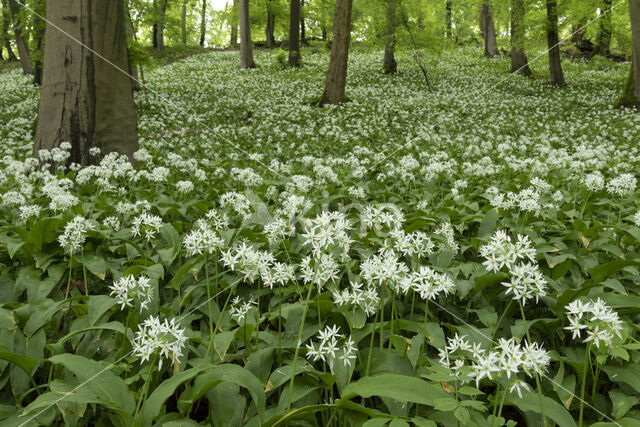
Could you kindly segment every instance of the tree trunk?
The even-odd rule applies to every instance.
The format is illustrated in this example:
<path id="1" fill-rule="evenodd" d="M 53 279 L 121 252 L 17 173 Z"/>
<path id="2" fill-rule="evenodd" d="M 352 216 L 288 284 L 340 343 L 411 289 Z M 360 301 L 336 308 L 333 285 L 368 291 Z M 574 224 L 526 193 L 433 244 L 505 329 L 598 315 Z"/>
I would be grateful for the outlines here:
<path id="1" fill-rule="evenodd" d="M 446 14 L 445 18 L 446 22 L 446 37 L 449 39 L 453 38 L 452 37 L 452 1 L 450 0 L 446 0 L 446 5 L 445 3 L 446 10 Z"/>
<path id="2" fill-rule="evenodd" d="M 37 86 L 42 84 L 43 58 L 44 58 L 43 51 L 43 46 L 45 27 L 45 22 L 38 16 L 34 14 L 33 20 L 35 40 L 35 51 L 33 56 L 34 64 L 34 82 Z M 45 16 L 46 12 L 45 0 L 37 0 L 34 4 L 36 12 L 41 16 Z"/>
<path id="3" fill-rule="evenodd" d="M 523 0 L 511 0 L 511 72 L 518 72 L 526 76 L 532 76 L 531 70 L 528 64 L 528 60 L 524 50 L 524 41 L 525 33 L 524 22 L 525 8 Z"/>
<path id="4" fill-rule="evenodd" d="M 201 47 L 204 47 L 205 38 L 206 30 L 206 10 L 207 0 L 202 0 L 201 22 L 200 29 L 200 39 L 199 43 Z"/>
<path id="5" fill-rule="evenodd" d="M 304 0 L 300 0 L 300 46 L 305 46 L 306 42 L 306 27 L 304 19 Z"/>
<path id="6" fill-rule="evenodd" d="M 600 16 L 599 32 L 597 40 L 597 47 L 594 53 L 606 57 L 610 56 L 610 50 L 612 26 L 612 19 L 611 14 L 612 0 L 603 0 L 603 8 L 601 9 Z"/>
<path id="7" fill-rule="evenodd" d="M 299 38 L 300 6 L 300 0 L 290 0 L 290 11 L 289 44 L 289 51 L 288 62 L 290 66 L 299 66 L 300 48 Z"/>
<path id="8" fill-rule="evenodd" d="M 495 27 L 492 12 L 491 7 L 488 1 L 485 1 L 482 6 L 482 11 L 481 15 L 483 32 L 484 44 L 484 55 L 488 57 L 494 57 L 498 55 Z"/>
<path id="9" fill-rule="evenodd" d="M 238 14 L 239 18 L 240 34 L 241 43 L 240 47 L 241 67 L 243 69 L 255 68 L 255 65 L 253 57 L 253 49 L 250 31 L 249 8 L 249 0 L 240 0 L 239 3 Z"/>
<path id="10" fill-rule="evenodd" d="M 159 0 L 162 4 L 156 8 L 157 17 L 157 21 L 155 27 L 155 47 L 159 50 L 164 50 L 164 35 L 165 19 L 167 4 L 168 0 Z"/>
<path id="11" fill-rule="evenodd" d="M 186 45 L 187 43 L 187 1 L 183 0 L 181 18 L 181 40 L 183 45 Z"/>
<path id="12" fill-rule="evenodd" d="M 265 46 L 268 48 L 273 48 L 275 45 L 275 38 L 274 34 L 275 24 L 275 15 L 273 11 L 273 4 L 275 0 L 267 0 L 267 25 L 265 31 L 265 38 L 266 41 Z"/>
<path id="13" fill-rule="evenodd" d="M 127 43 L 128 48 L 133 45 L 133 44 L 136 39 L 136 34 L 135 30 L 131 16 L 129 7 L 128 0 L 123 0 L 124 10 L 124 16 L 126 33 Z M 131 57 L 128 53 L 128 67 L 129 75 L 132 76 L 132 89 L 136 91 L 140 90 L 140 84 L 138 76 L 138 66 L 131 61 Z"/>
<path id="14" fill-rule="evenodd" d="M 233 49 L 237 49 L 238 45 L 238 21 L 239 9 L 238 0 L 233 0 L 232 12 L 231 17 L 231 26 L 230 45 Z M 245 0 L 240 0 L 243 1 Z"/>
<path id="15" fill-rule="evenodd" d="M 117 69 L 52 26 L 47 23 L 43 83 L 40 94 L 36 139 L 33 150 L 35 155 L 42 149 L 51 149 L 63 142 L 70 142 L 72 146 L 70 161 L 87 165 L 93 160 L 88 151 L 92 147 L 99 147 L 104 154 L 115 151 L 130 157 L 138 149 L 136 116 L 130 78 Z M 126 70 L 128 65 L 125 25 L 122 0 L 101 1 L 87 0 L 56 0 L 47 2 L 47 19 L 68 34 L 105 58 L 119 68 Z"/>
<path id="16" fill-rule="evenodd" d="M 326 78 L 324 91 L 319 105 L 329 104 L 338 105 L 343 103 L 344 99 L 346 82 L 351 25 L 352 0 L 336 0 L 333 25 L 333 34 L 329 66 Z"/>
<path id="17" fill-rule="evenodd" d="M 397 70 L 397 63 L 395 59 L 395 46 L 396 38 L 395 34 L 396 24 L 396 0 L 386 0 L 386 42 L 383 63 L 383 71 L 387 74 L 395 74 Z"/>
<path id="18" fill-rule="evenodd" d="M 11 13 L 8 7 L 7 0 L 2 0 L 2 33 L 1 35 L 4 41 L 4 45 L 7 51 L 9 61 L 13 61 L 18 60 L 14 53 L 11 47 L 11 38 L 9 35 L 9 24 L 11 20 Z"/>
<path id="19" fill-rule="evenodd" d="M 21 65 L 25 75 L 33 75 L 33 68 L 28 48 L 28 44 L 22 34 L 21 24 L 18 19 L 18 14 L 20 10 L 20 6 L 13 0 L 9 0 L 9 5 L 11 13 L 13 27 Z"/>
<path id="20" fill-rule="evenodd" d="M 616 102 L 616 106 L 632 107 L 640 108 L 640 0 L 629 0 L 629 10 L 632 34 L 632 64 L 622 95 Z"/>
<path id="21" fill-rule="evenodd" d="M 566 83 L 564 77 L 561 62 L 558 29 L 558 23 L 557 4 L 556 0 L 546 0 L 547 14 L 547 37 L 549 52 L 550 79 L 552 84 L 557 87 L 564 87 Z"/>

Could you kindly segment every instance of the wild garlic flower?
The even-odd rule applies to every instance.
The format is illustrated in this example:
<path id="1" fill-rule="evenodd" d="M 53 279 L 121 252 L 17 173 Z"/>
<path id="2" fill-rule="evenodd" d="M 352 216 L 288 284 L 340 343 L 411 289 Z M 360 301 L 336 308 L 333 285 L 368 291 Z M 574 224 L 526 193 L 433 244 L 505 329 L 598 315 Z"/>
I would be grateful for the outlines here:
<path id="1" fill-rule="evenodd" d="M 443 222 L 439 228 L 434 231 L 434 233 L 440 235 L 445 238 L 445 242 L 439 245 L 439 250 L 449 249 L 457 252 L 460 246 L 455 240 L 455 236 L 453 228 L 450 222 Z"/>
<path id="2" fill-rule="evenodd" d="M 140 276 L 136 279 L 133 275 L 129 275 L 120 278 L 109 287 L 111 291 L 110 295 L 113 295 L 121 306 L 121 311 L 126 307 L 134 308 L 135 304 L 139 304 L 141 313 L 146 308 L 151 301 L 153 296 L 153 292 L 150 283 L 150 279 L 145 276 Z"/>
<path id="3" fill-rule="evenodd" d="M 425 232 L 417 231 L 407 234 L 401 229 L 396 229 L 389 232 L 389 235 L 393 242 L 394 249 L 404 255 L 410 257 L 415 256 L 422 258 L 433 253 L 435 245 Z"/>
<path id="4" fill-rule="evenodd" d="M 640 227 L 640 211 L 639 211 L 634 214 L 633 219 L 634 224 L 638 227 Z"/>
<path id="5" fill-rule="evenodd" d="M 364 311 L 367 316 L 373 315 L 377 310 L 380 298 L 376 289 L 370 285 L 363 289 L 362 283 L 356 282 L 350 282 L 351 289 L 336 290 L 331 293 L 335 304 L 349 308 L 353 308 L 358 307 Z"/>
<path id="6" fill-rule="evenodd" d="M 602 345 L 607 347 L 611 347 L 614 337 L 622 338 L 623 323 L 620 319 L 618 313 L 608 306 L 599 298 L 595 301 L 591 300 L 584 303 L 580 300 L 575 300 L 567 305 L 565 308 L 570 325 L 564 328 L 572 333 L 572 339 L 581 339 L 581 335 L 584 330 L 586 337 L 582 342 L 585 343 L 593 343 L 598 349 Z"/>
<path id="7" fill-rule="evenodd" d="M 253 283 L 256 279 L 260 278 L 265 270 L 269 270 L 275 261 L 275 257 L 269 252 L 257 250 L 243 241 L 242 243 L 227 250 L 221 252 L 221 261 L 233 271 L 237 270 L 244 275 L 244 280 Z"/>
<path id="8" fill-rule="evenodd" d="M 153 355 L 158 353 L 158 369 L 162 368 L 163 357 L 170 358 L 174 363 L 178 363 L 187 340 L 184 329 L 180 328 L 176 324 L 175 319 L 160 321 L 158 317 L 149 316 L 139 328 L 133 342 L 133 354 L 137 357 L 141 357 L 141 364 L 148 360 Z"/>
<path id="9" fill-rule="evenodd" d="M 143 236 L 148 242 L 155 237 L 159 229 L 162 224 L 162 218 L 154 215 L 144 212 L 142 214 L 134 218 L 132 222 L 132 231 L 133 237 Z"/>
<path id="10" fill-rule="evenodd" d="M 187 194 L 194 190 L 194 185 L 191 181 L 185 180 L 176 183 L 175 187 L 176 187 L 177 192 L 183 194 Z"/>
<path id="11" fill-rule="evenodd" d="M 8 191 L 2 195 L 2 203 L 7 206 L 21 206 L 25 204 L 26 200 L 24 196 L 20 193 L 16 191 Z"/>
<path id="12" fill-rule="evenodd" d="M 262 269 L 261 275 L 261 279 L 265 287 L 273 288 L 274 283 L 283 286 L 289 282 L 295 280 L 295 265 L 286 264 L 281 262 L 274 261 L 270 267 Z"/>
<path id="13" fill-rule="evenodd" d="M 86 240 L 86 234 L 88 231 L 93 229 L 91 222 L 87 219 L 81 216 L 76 216 L 75 218 L 66 224 L 63 234 L 59 236 L 58 240 L 62 248 L 71 255 L 77 253 L 83 246 Z"/>
<path id="14" fill-rule="evenodd" d="M 350 246 L 353 241 L 349 236 L 349 232 L 351 225 L 345 214 L 338 212 L 323 212 L 314 219 L 306 219 L 306 232 L 301 235 L 306 239 L 305 244 L 312 246 L 314 255 L 324 251 L 327 252 L 339 247 L 342 251 L 342 256 L 347 256 Z"/>
<path id="15" fill-rule="evenodd" d="M 603 176 L 599 171 L 595 171 L 585 176 L 583 182 L 585 186 L 588 190 L 593 192 L 598 191 L 603 189 L 605 185 Z"/>
<path id="16" fill-rule="evenodd" d="M 307 351 L 306 357 L 313 362 L 320 360 L 327 362 L 332 373 L 334 369 L 334 363 L 336 359 L 341 359 L 345 366 L 351 366 L 352 361 L 356 359 L 357 349 L 354 342 L 350 336 L 346 336 L 339 333 L 339 327 L 335 326 L 328 326 L 323 330 L 319 331 L 317 337 L 318 341 L 316 345 L 313 341 L 306 345 Z"/>
<path id="17" fill-rule="evenodd" d="M 339 265 L 331 255 L 327 254 L 319 254 L 321 255 L 312 257 L 308 256 L 303 259 L 300 265 L 301 275 L 304 283 L 311 283 L 317 285 L 319 289 L 327 282 L 330 280 L 336 280 L 340 271 Z"/>
<path id="18" fill-rule="evenodd" d="M 392 229 L 400 227 L 404 221 L 404 214 L 402 210 L 391 205 L 385 206 L 368 206 L 364 208 L 362 215 L 361 221 L 364 226 L 368 228 L 382 228 L 383 226 L 387 228 Z"/>
<path id="19" fill-rule="evenodd" d="M 228 229 L 229 225 L 229 218 L 225 213 L 219 214 L 216 209 L 210 209 L 205 216 L 206 222 L 211 225 L 216 231 Z"/>
<path id="20" fill-rule="evenodd" d="M 106 217 L 103 221 L 103 226 L 116 232 L 120 230 L 121 224 L 118 218 L 117 218 L 113 216 L 108 216 L 110 217 Z"/>
<path id="21" fill-rule="evenodd" d="M 536 253 L 535 247 L 534 249 L 528 236 L 518 234 L 515 242 L 511 242 L 511 237 L 503 230 L 498 230 L 492 237 L 490 242 L 480 248 L 480 255 L 486 260 L 482 263 L 488 271 L 497 272 L 506 266 L 510 269 L 514 267 L 517 261 L 527 259 L 535 263 Z"/>
<path id="22" fill-rule="evenodd" d="M 386 252 L 379 255 L 373 255 L 360 264 L 360 275 L 365 282 L 370 285 L 387 283 L 395 288 L 399 285 L 409 270 L 405 263 L 399 260 L 397 256 L 391 252 Z"/>
<path id="23" fill-rule="evenodd" d="M 288 223 L 285 219 L 281 217 L 277 217 L 272 221 L 264 225 L 264 232 L 268 239 L 271 244 L 283 239 L 287 236 L 292 236 L 294 233 L 294 227 Z"/>
<path id="24" fill-rule="evenodd" d="M 34 217 L 35 218 L 39 217 L 41 211 L 41 207 L 38 205 L 23 205 L 25 206 L 20 206 L 19 211 L 20 209 L 20 218 L 25 221 L 30 218 Z"/>
<path id="25" fill-rule="evenodd" d="M 220 205 L 223 207 L 232 207 L 235 212 L 242 217 L 243 221 L 247 219 L 251 216 L 250 209 L 251 204 L 246 196 L 237 192 L 228 192 L 220 196 Z"/>
<path id="26" fill-rule="evenodd" d="M 193 230 L 183 238 L 183 244 L 186 251 L 189 256 L 202 255 L 203 253 L 212 254 L 216 251 L 224 246 L 224 240 L 221 239 L 214 230 L 210 229 L 206 223 L 200 222 L 199 224 L 199 228 Z"/>
<path id="27" fill-rule="evenodd" d="M 232 301 L 230 308 L 230 314 L 233 320 L 234 320 L 239 324 L 243 321 L 249 311 L 256 306 L 256 302 L 252 299 L 245 301 L 241 300 L 239 297 L 235 297 Z"/>
<path id="28" fill-rule="evenodd" d="M 630 194 L 635 191 L 637 180 L 632 174 L 626 173 L 618 176 L 619 177 L 614 178 L 607 183 L 607 192 L 615 195 L 622 196 Z"/>
<path id="29" fill-rule="evenodd" d="M 506 294 L 512 294 L 513 299 L 521 301 L 522 305 L 525 305 L 527 300 L 535 299 L 537 304 L 540 296 L 546 296 L 547 282 L 537 264 L 527 263 L 520 263 L 510 268 L 511 277 L 509 282 L 504 282 L 501 284 L 507 288 Z"/>
<path id="30" fill-rule="evenodd" d="M 420 298 L 427 300 L 434 300 L 440 293 L 449 294 L 455 292 L 455 283 L 449 274 L 443 273 L 439 273 L 427 266 L 420 266 L 419 270 L 410 272 L 400 283 L 400 287 L 405 294 L 409 288 L 420 294 Z"/>

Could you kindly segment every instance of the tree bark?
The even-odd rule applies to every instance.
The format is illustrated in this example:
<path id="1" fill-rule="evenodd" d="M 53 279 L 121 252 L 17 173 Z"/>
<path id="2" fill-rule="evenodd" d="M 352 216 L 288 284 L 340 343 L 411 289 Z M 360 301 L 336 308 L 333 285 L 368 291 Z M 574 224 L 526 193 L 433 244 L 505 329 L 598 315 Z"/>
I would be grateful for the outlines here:
<path id="1" fill-rule="evenodd" d="M 395 47 L 396 37 L 395 33 L 396 29 L 396 0 L 386 0 L 386 41 L 383 62 L 383 70 L 385 74 L 395 74 L 397 70 L 397 63 L 395 59 Z"/>
<path id="2" fill-rule="evenodd" d="M 265 39 L 266 41 L 265 46 L 268 48 L 273 48 L 275 45 L 275 38 L 274 34 L 275 24 L 275 15 L 273 11 L 273 4 L 275 0 L 267 0 L 267 25 L 265 31 Z"/>
<path id="3" fill-rule="evenodd" d="M 183 45 L 187 45 L 187 21 L 186 23 L 187 17 L 187 1 L 183 0 L 182 6 L 181 21 L 181 40 Z"/>
<path id="4" fill-rule="evenodd" d="M 452 0 L 446 0 L 445 9 L 446 7 L 446 14 L 445 18 L 446 24 L 446 37 L 449 39 L 453 38 L 452 37 Z"/>
<path id="5" fill-rule="evenodd" d="M 33 75 L 33 69 L 28 47 L 28 44 L 22 34 L 21 24 L 18 19 L 18 14 L 20 10 L 20 6 L 13 0 L 9 0 L 9 5 L 11 13 L 13 28 L 21 64 L 24 75 Z"/>
<path id="6" fill-rule="evenodd" d="M 625 85 L 621 96 L 616 102 L 616 106 L 633 107 L 640 108 L 640 0 L 629 0 L 629 10 L 632 34 L 632 65 Z"/>
<path id="7" fill-rule="evenodd" d="M 352 0 L 336 0 L 333 25 L 333 36 L 329 66 L 326 78 L 324 91 L 319 105 L 329 104 L 338 105 L 344 102 L 348 60 L 348 54 L 350 41 Z"/>
<path id="8" fill-rule="evenodd" d="M 43 46 L 45 27 L 45 23 L 38 15 L 34 15 L 33 19 L 35 40 L 35 49 L 33 57 L 34 67 L 34 82 L 37 86 L 42 84 L 43 58 Z M 37 13 L 41 16 L 45 16 L 46 12 L 45 0 L 38 0 L 33 3 Z"/>
<path id="9" fill-rule="evenodd" d="M 207 0 L 202 0 L 201 20 L 200 31 L 200 39 L 199 43 L 201 47 L 204 47 L 205 38 L 206 30 L 206 10 Z"/>
<path id="10" fill-rule="evenodd" d="M 238 25 L 239 9 L 238 0 L 233 0 L 232 12 L 231 17 L 231 26 L 230 45 L 233 49 L 237 49 L 238 45 Z M 245 0 L 240 0 L 243 1 Z"/>
<path id="11" fill-rule="evenodd" d="M 562 69 L 560 51 L 558 30 L 557 0 L 546 0 L 547 16 L 547 37 L 549 53 L 550 81 L 555 87 L 563 87 L 566 85 Z"/>
<path id="12" fill-rule="evenodd" d="M 488 1 L 485 1 L 482 6 L 482 10 L 481 15 L 483 34 L 484 42 L 484 55 L 488 57 L 494 57 L 498 55 L 495 27 L 491 7 Z"/>
<path id="13" fill-rule="evenodd" d="M 42 149 L 51 149 L 58 146 L 63 142 L 70 142 L 72 146 L 70 161 L 87 165 L 93 160 L 88 151 L 92 147 L 99 147 L 104 154 L 115 151 L 130 157 L 138 149 L 136 116 L 130 78 L 108 63 L 52 26 L 47 24 L 45 32 L 46 36 L 43 83 L 40 94 L 36 139 L 33 150 L 35 155 Z M 126 70 L 128 65 L 126 35 L 122 0 L 56 0 L 47 2 L 47 19 L 52 23 L 121 69 Z"/>
<path id="14" fill-rule="evenodd" d="M 306 27 L 304 17 L 304 0 L 300 0 L 300 46 L 304 46 L 307 44 L 306 41 Z"/>
<path id="15" fill-rule="evenodd" d="M 525 35 L 524 22 L 525 8 L 523 0 L 511 0 L 511 72 L 518 72 L 526 76 L 532 76 L 531 70 L 528 64 L 528 60 L 524 50 L 524 39 Z"/>
<path id="16" fill-rule="evenodd" d="M 9 35 L 9 23 L 11 20 L 11 13 L 8 7 L 7 0 L 2 0 L 2 33 L 1 35 L 4 41 L 4 45 L 7 51 L 9 61 L 13 61 L 18 60 L 14 53 L 11 46 L 11 38 Z"/>
<path id="17" fill-rule="evenodd" d="M 300 26 L 299 28 L 300 16 L 300 0 L 290 0 L 290 15 L 289 38 L 288 45 L 289 51 L 288 62 L 290 66 L 299 66 L 300 52 L 299 34 Z"/>
<path id="18" fill-rule="evenodd" d="M 239 21 L 241 45 L 240 47 L 241 67 L 243 69 L 255 68 L 255 65 L 253 55 L 253 49 L 250 31 L 249 8 L 249 0 L 240 0 L 239 3 L 238 13 Z"/>
<path id="19" fill-rule="evenodd" d="M 135 30 L 131 16 L 129 6 L 129 0 L 123 0 L 124 15 L 127 43 L 128 51 L 130 46 L 132 46 L 136 40 L 136 34 Z M 132 89 L 136 91 L 140 90 L 140 84 L 138 74 L 138 66 L 132 62 L 131 56 L 128 52 L 128 67 L 129 75 L 132 76 Z"/>
<path id="20" fill-rule="evenodd" d="M 157 21 L 156 21 L 154 34 L 155 38 L 155 47 L 159 50 L 164 50 L 164 35 L 165 19 L 167 4 L 168 0 L 159 0 L 161 3 L 158 8 L 156 2 L 154 2 L 156 9 L 157 16 L 156 14 Z"/>
<path id="21" fill-rule="evenodd" d="M 598 34 L 596 51 L 593 53 L 606 57 L 610 56 L 610 50 L 612 26 L 612 19 L 611 14 L 612 0 L 603 0 L 603 7 L 601 10 L 600 15 L 599 34 Z"/>

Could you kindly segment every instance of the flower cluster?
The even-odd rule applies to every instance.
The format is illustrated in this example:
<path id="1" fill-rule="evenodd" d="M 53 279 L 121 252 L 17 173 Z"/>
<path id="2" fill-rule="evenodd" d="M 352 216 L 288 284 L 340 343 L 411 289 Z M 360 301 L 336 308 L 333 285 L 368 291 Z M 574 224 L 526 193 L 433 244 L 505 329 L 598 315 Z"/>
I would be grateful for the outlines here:
<path id="1" fill-rule="evenodd" d="M 306 233 L 301 235 L 306 239 L 305 244 L 311 245 L 315 254 L 318 254 L 323 251 L 330 251 L 335 248 L 340 248 L 343 257 L 349 253 L 350 246 L 353 241 L 349 236 L 348 232 L 351 228 L 350 222 L 346 218 L 344 214 L 340 212 L 323 212 L 314 219 L 308 219 L 306 226 Z"/>
<path id="2" fill-rule="evenodd" d="M 147 308 L 153 296 L 153 294 L 149 278 L 145 276 L 140 276 L 136 279 L 132 274 L 121 278 L 115 282 L 110 286 L 111 292 L 110 294 L 113 295 L 121 306 L 122 311 L 125 307 L 129 307 L 133 308 L 136 303 L 140 305 L 140 312 Z"/>
<path id="3" fill-rule="evenodd" d="M 139 328 L 133 342 L 133 354 L 137 357 L 141 357 L 141 363 L 149 359 L 155 353 L 159 353 L 158 364 L 158 369 L 162 367 L 163 357 L 170 358 L 174 363 L 178 363 L 187 340 L 184 329 L 180 328 L 176 324 L 175 319 L 160 321 L 159 317 L 150 316 Z"/>
<path id="4" fill-rule="evenodd" d="M 59 236 L 58 240 L 60 244 L 69 255 L 72 255 L 78 252 L 84 244 L 86 240 L 86 234 L 88 231 L 93 229 L 91 222 L 87 219 L 81 216 L 76 216 L 75 218 L 66 224 L 63 234 Z"/>
<path id="5" fill-rule="evenodd" d="M 224 246 L 224 240 L 221 239 L 215 231 L 210 228 L 206 223 L 201 221 L 198 228 L 183 237 L 183 244 L 186 251 L 189 256 L 202 255 L 203 253 L 212 254 L 216 251 Z"/>
<path id="6" fill-rule="evenodd" d="M 580 300 L 575 300 L 566 306 L 566 312 L 570 325 L 564 328 L 572 333 L 572 339 L 581 339 L 582 329 L 586 334 L 585 343 L 592 343 L 598 348 L 602 345 L 610 347 L 615 336 L 622 338 L 621 332 L 623 328 L 623 324 L 617 313 L 608 306 L 599 298 L 595 301 L 591 300 L 585 303 Z"/>
<path id="7" fill-rule="evenodd" d="M 249 311 L 256 306 L 256 302 L 252 299 L 245 301 L 241 300 L 239 297 L 235 297 L 232 301 L 230 309 L 230 316 L 239 324 L 242 322 Z"/>
<path id="8" fill-rule="evenodd" d="M 307 351 L 307 358 L 314 362 L 321 360 L 327 363 L 333 373 L 334 363 L 337 357 L 343 361 L 344 365 L 351 365 L 352 361 L 356 358 L 357 349 L 354 342 L 350 336 L 346 336 L 339 333 L 339 327 L 335 326 L 332 327 L 328 326 L 323 330 L 319 331 L 317 337 L 318 343 L 311 342 L 306 345 Z"/>
<path id="9" fill-rule="evenodd" d="M 439 273 L 427 266 L 421 266 L 417 271 L 413 271 L 404 278 L 400 283 L 400 287 L 405 293 L 409 288 L 420 294 L 420 298 L 432 300 L 441 293 L 448 294 L 455 292 L 455 284 L 451 276 L 445 273 Z"/>
<path id="10" fill-rule="evenodd" d="M 365 312 L 367 316 L 373 315 L 376 311 L 380 298 L 376 289 L 372 286 L 368 286 L 363 289 L 362 283 L 356 282 L 350 282 L 351 289 L 333 290 L 332 295 L 335 304 L 349 308 L 357 306 Z"/>
<path id="11" fill-rule="evenodd" d="M 160 228 L 162 224 L 162 218 L 148 213 L 149 212 L 144 212 L 133 219 L 132 224 L 132 231 L 133 237 L 144 236 L 148 242 L 155 237 Z"/>

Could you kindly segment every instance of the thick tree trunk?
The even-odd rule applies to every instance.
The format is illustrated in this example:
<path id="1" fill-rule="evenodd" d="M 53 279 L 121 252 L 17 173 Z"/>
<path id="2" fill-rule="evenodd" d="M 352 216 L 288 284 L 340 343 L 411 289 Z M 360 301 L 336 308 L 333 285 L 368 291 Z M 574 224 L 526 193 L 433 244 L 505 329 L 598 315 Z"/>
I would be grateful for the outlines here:
<path id="1" fill-rule="evenodd" d="M 273 11 L 273 4 L 275 0 L 267 0 L 267 25 L 265 31 L 265 39 L 266 41 L 265 46 L 268 48 L 273 48 L 275 45 L 275 38 L 274 34 L 275 24 L 275 15 Z"/>
<path id="2" fill-rule="evenodd" d="M 621 96 L 616 102 L 616 106 L 632 107 L 640 108 L 640 0 L 629 0 L 629 9 L 632 33 L 632 64 L 629 75 Z"/>
<path id="3" fill-rule="evenodd" d="M 235 50 L 238 46 L 238 25 L 239 9 L 238 0 L 233 0 L 232 12 L 231 17 L 231 25 L 230 46 Z M 243 1 L 245 0 L 240 0 Z"/>
<path id="4" fill-rule="evenodd" d="M 328 104 L 338 105 L 343 103 L 344 99 L 346 82 L 351 25 L 352 0 L 336 0 L 333 25 L 333 34 L 329 67 L 326 78 L 324 91 L 320 103 L 321 105 Z"/>
<path id="5" fill-rule="evenodd" d="M 243 69 L 255 68 L 255 65 L 253 55 L 253 49 L 250 31 L 249 8 L 249 0 L 240 0 L 239 5 L 238 12 L 240 32 L 241 45 L 240 45 L 241 67 Z"/>
<path id="6" fill-rule="evenodd" d="M 128 0 L 123 0 L 124 10 L 124 16 L 126 33 L 127 43 L 128 47 L 132 46 L 136 38 L 136 34 L 135 30 L 131 16 L 129 7 Z M 128 53 L 128 67 L 129 75 L 132 76 L 132 89 L 136 91 L 140 90 L 140 84 L 138 76 L 138 66 L 132 62 L 130 55 Z"/>
<path id="7" fill-rule="evenodd" d="M 11 46 L 11 38 L 9 35 L 9 24 L 11 20 L 11 13 L 8 7 L 7 0 L 2 0 L 2 33 L 1 35 L 4 42 L 4 47 L 6 48 L 8 55 L 8 60 L 13 61 L 18 60 L 14 53 Z"/>
<path id="8" fill-rule="evenodd" d="M 449 39 L 453 38 L 452 37 L 452 0 L 446 0 L 445 9 L 446 7 L 446 14 L 445 18 L 446 24 L 446 37 Z"/>
<path id="9" fill-rule="evenodd" d="M 518 72 L 527 76 L 532 76 L 531 70 L 528 64 L 528 60 L 524 50 L 524 41 L 525 33 L 524 22 L 525 8 L 523 0 L 511 0 L 511 72 Z"/>
<path id="10" fill-rule="evenodd" d="M 42 84 L 43 60 L 44 57 L 43 52 L 43 46 L 45 27 L 45 23 L 38 15 L 34 15 L 33 19 L 34 25 L 35 45 L 35 49 L 33 57 L 34 67 L 34 82 L 37 86 Z M 45 16 L 46 12 L 45 0 L 37 0 L 34 4 L 36 12 L 41 16 Z"/>
<path id="11" fill-rule="evenodd" d="M 161 4 L 157 7 L 156 11 L 157 15 L 157 21 L 154 29 L 155 43 L 155 47 L 159 50 L 164 49 L 164 35 L 165 19 L 167 4 L 168 0 L 159 0 Z M 155 2 L 153 3 L 157 6 Z"/>
<path id="12" fill-rule="evenodd" d="M 557 4 L 556 0 L 546 0 L 547 14 L 548 23 L 547 24 L 547 37 L 549 52 L 550 79 L 552 84 L 557 87 L 564 87 L 566 83 L 564 77 L 561 62 L 558 31 L 558 23 Z"/>
<path id="13" fill-rule="evenodd" d="M 187 45 L 187 21 L 186 23 L 187 17 L 187 1 L 183 0 L 181 18 L 181 40 L 183 45 Z"/>
<path id="14" fill-rule="evenodd" d="M 397 70 L 397 63 L 395 59 L 395 47 L 396 37 L 395 33 L 396 27 L 396 0 L 386 0 L 386 42 L 383 61 L 383 71 L 387 74 L 395 74 Z"/>
<path id="15" fill-rule="evenodd" d="M 27 42 L 22 34 L 21 24 L 18 19 L 18 14 L 20 10 L 20 5 L 14 1 L 16 0 L 9 0 L 9 4 L 11 13 L 13 28 L 21 64 L 24 75 L 33 75 L 33 68 Z"/>
<path id="16" fill-rule="evenodd" d="M 201 47 L 204 47 L 205 38 L 206 30 L 206 10 L 207 0 L 202 0 L 201 20 L 200 31 L 200 39 L 199 43 Z"/>
<path id="17" fill-rule="evenodd" d="M 593 53 L 606 57 L 610 56 L 610 49 L 612 29 L 612 19 L 611 14 L 612 0 L 603 0 L 603 5 L 600 14 L 599 34 L 598 34 L 596 51 Z"/>
<path id="18" fill-rule="evenodd" d="M 304 0 L 300 0 L 300 45 L 304 47 L 307 43 L 306 42 L 306 27 L 304 19 Z"/>
<path id="19" fill-rule="evenodd" d="M 484 55 L 488 57 L 494 57 L 498 55 L 496 35 L 494 22 L 491 7 L 488 1 L 485 1 L 482 6 L 482 10 L 481 15 L 483 34 L 484 42 Z"/>
<path id="20" fill-rule="evenodd" d="M 289 51 L 288 62 L 290 66 L 299 66 L 300 50 L 299 36 L 300 8 L 300 0 L 290 0 L 290 15 L 289 38 L 288 44 Z"/>
<path id="21" fill-rule="evenodd" d="M 72 146 L 70 162 L 89 164 L 93 158 L 88 154 L 91 147 L 99 147 L 103 153 L 117 152 L 130 156 L 138 149 L 136 116 L 130 78 L 117 69 L 47 23 L 43 80 L 40 96 L 36 139 L 33 150 L 35 155 L 42 149 L 51 149 L 63 142 L 70 142 Z M 99 1 L 91 0 L 56 0 L 47 2 L 47 19 L 55 25 L 120 68 L 126 70 L 128 65 L 126 35 L 122 0 Z"/>

